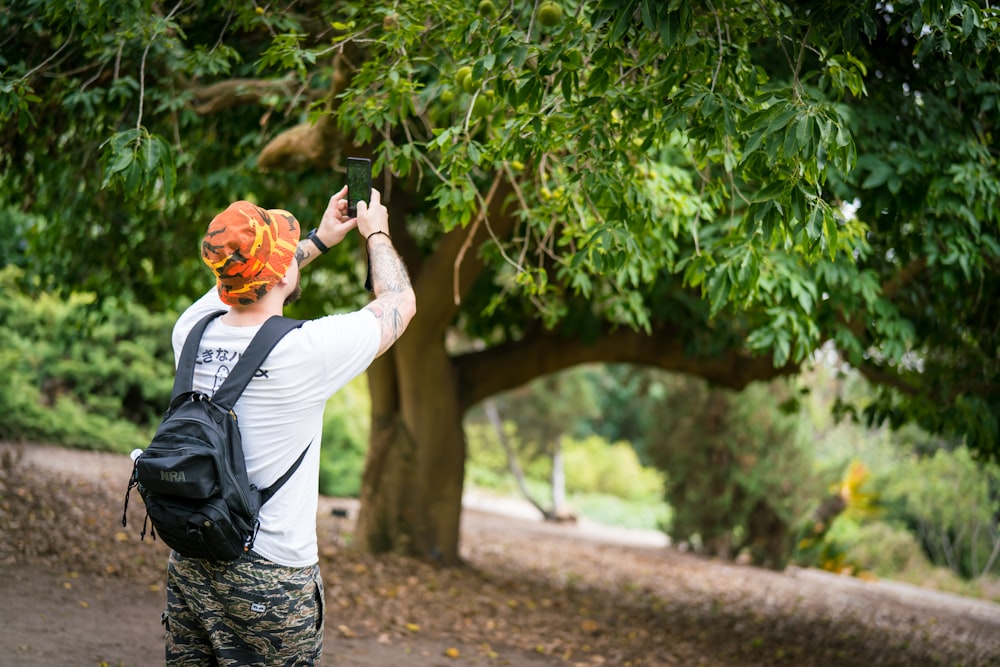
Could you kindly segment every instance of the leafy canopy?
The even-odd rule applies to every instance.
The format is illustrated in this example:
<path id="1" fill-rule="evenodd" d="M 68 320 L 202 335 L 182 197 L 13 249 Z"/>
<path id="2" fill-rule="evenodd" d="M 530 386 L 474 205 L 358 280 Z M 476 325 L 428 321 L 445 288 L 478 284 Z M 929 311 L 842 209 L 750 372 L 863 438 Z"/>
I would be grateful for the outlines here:
<path id="1" fill-rule="evenodd" d="M 194 251 L 205 220 L 236 196 L 276 202 L 291 210 L 317 212 L 343 178 L 334 174 L 348 151 L 372 154 L 385 191 L 406 209 L 407 234 L 418 254 L 413 271 L 433 265 L 439 242 L 450 232 L 489 226 L 492 240 L 479 250 L 489 270 L 473 285 L 441 285 L 440 292 L 462 304 L 455 321 L 468 334 L 493 342 L 515 339 L 536 323 L 592 339 L 614 325 L 683 333 L 689 355 L 703 357 L 743 348 L 772 356 L 776 368 L 799 362 L 827 340 L 886 391 L 865 410 L 872 421 L 917 421 L 934 430 L 965 434 L 979 451 L 996 453 L 998 400 L 998 197 L 996 134 L 1000 17 L 986 2 L 856 2 L 561 0 L 559 17 L 542 20 L 532 1 L 496 2 L 492 13 L 466 1 L 237 3 L 197 1 L 163 6 L 145 0 L 66 2 L 24 0 L 0 16 L 1 203 L 33 216 L 28 238 L 36 284 L 71 289 L 113 289 L 165 307 L 204 279 Z M 354 286 L 359 267 L 345 250 L 325 278 L 331 285 Z M 510 201 L 505 218 L 481 214 L 495 196 Z"/>

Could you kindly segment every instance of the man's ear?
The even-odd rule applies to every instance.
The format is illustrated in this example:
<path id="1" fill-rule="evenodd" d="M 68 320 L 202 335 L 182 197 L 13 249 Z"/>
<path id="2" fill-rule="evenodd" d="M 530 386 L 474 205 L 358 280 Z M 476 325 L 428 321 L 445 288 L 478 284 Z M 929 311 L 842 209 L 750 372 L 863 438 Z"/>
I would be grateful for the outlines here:
<path id="1" fill-rule="evenodd" d="M 278 281 L 278 285 L 285 285 L 294 283 L 299 268 L 297 259 L 293 259 L 285 273 Z"/>

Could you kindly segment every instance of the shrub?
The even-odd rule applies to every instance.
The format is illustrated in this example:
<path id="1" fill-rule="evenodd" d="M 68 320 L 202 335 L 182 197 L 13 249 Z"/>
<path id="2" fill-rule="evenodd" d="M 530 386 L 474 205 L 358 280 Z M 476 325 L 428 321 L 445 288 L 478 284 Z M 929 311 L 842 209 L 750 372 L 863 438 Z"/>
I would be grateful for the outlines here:
<path id="1" fill-rule="evenodd" d="M 654 469 L 642 466 L 635 451 L 628 443 L 622 442 L 610 444 L 598 436 L 592 436 L 582 440 L 564 439 L 563 449 L 567 488 L 570 493 L 587 493 L 602 494 L 633 501 L 647 501 L 658 504 L 662 497 L 664 484 L 663 475 Z"/>
<path id="2" fill-rule="evenodd" d="M 93 295 L 78 295 L 62 300 L 47 294 L 27 294 L 19 288 L 20 270 L 9 266 L 0 271 L 0 360 L 7 374 L 0 388 L 0 433 L 5 439 L 44 441 L 68 446 L 126 452 L 145 443 L 166 404 L 172 383 L 172 354 L 169 337 L 173 316 L 149 313 L 140 306 L 121 302 L 112 297 L 98 303 Z"/>
<path id="3" fill-rule="evenodd" d="M 850 544 L 845 545 L 845 555 L 848 562 L 856 564 L 859 569 L 871 572 L 881 577 L 897 577 L 903 573 L 914 573 L 930 571 L 931 567 L 915 537 L 906 529 L 879 521 L 859 526 L 854 530 Z"/>

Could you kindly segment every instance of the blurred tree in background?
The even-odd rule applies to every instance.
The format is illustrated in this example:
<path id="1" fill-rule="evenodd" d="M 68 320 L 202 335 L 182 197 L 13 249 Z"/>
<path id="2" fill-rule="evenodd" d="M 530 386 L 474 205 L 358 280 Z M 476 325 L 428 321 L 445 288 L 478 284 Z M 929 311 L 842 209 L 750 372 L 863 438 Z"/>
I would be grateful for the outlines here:
<path id="1" fill-rule="evenodd" d="M 918 538 L 921 546 L 933 563 L 946 567 L 964 578 L 972 579 L 997 571 L 1000 558 L 1000 469 L 997 465 L 977 466 L 963 447 L 953 452 L 939 450 L 930 456 L 910 458 L 903 463 L 885 483 L 883 494 L 890 509 L 890 519 L 907 528 Z"/>

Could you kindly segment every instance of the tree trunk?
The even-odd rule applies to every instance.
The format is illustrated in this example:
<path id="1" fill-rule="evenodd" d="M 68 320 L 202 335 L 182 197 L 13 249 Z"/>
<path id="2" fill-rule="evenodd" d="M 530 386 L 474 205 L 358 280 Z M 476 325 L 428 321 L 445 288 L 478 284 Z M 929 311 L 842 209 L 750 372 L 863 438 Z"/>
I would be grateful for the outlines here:
<path id="1" fill-rule="evenodd" d="M 552 496 L 552 514 L 558 519 L 569 516 L 566 510 L 566 488 L 564 462 L 561 438 L 558 436 L 554 438 L 553 447 L 551 480 Z"/>
<path id="2" fill-rule="evenodd" d="M 509 470 L 517 483 L 522 495 L 539 511 L 544 518 L 550 518 L 550 512 L 532 496 L 527 486 L 525 477 L 517 459 L 517 454 L 513 447 L 508 440 L 505 433 L 503 423 L 495 404 L 492 400 L 486 400 L 483 405 L 487 416 L 497 434 L 499 441 L 505 452 Z"/>
<path id="3" fill-rule="evenodd" d="M 459 563 L 459 528 L 465 457 L 465 443 L 461 420 L 462 416 L 450 363 L 442 339 L 437 345 L 421 344 L 419 335 L 410 341 L 404 336 L 389 353 L 375 363 L 369 371 L 369 383 L 372 400 L 372 430 L 362 487 L 356 538 L 359 549 L 376 553 L 390 550 L 451 565 Z"/>

